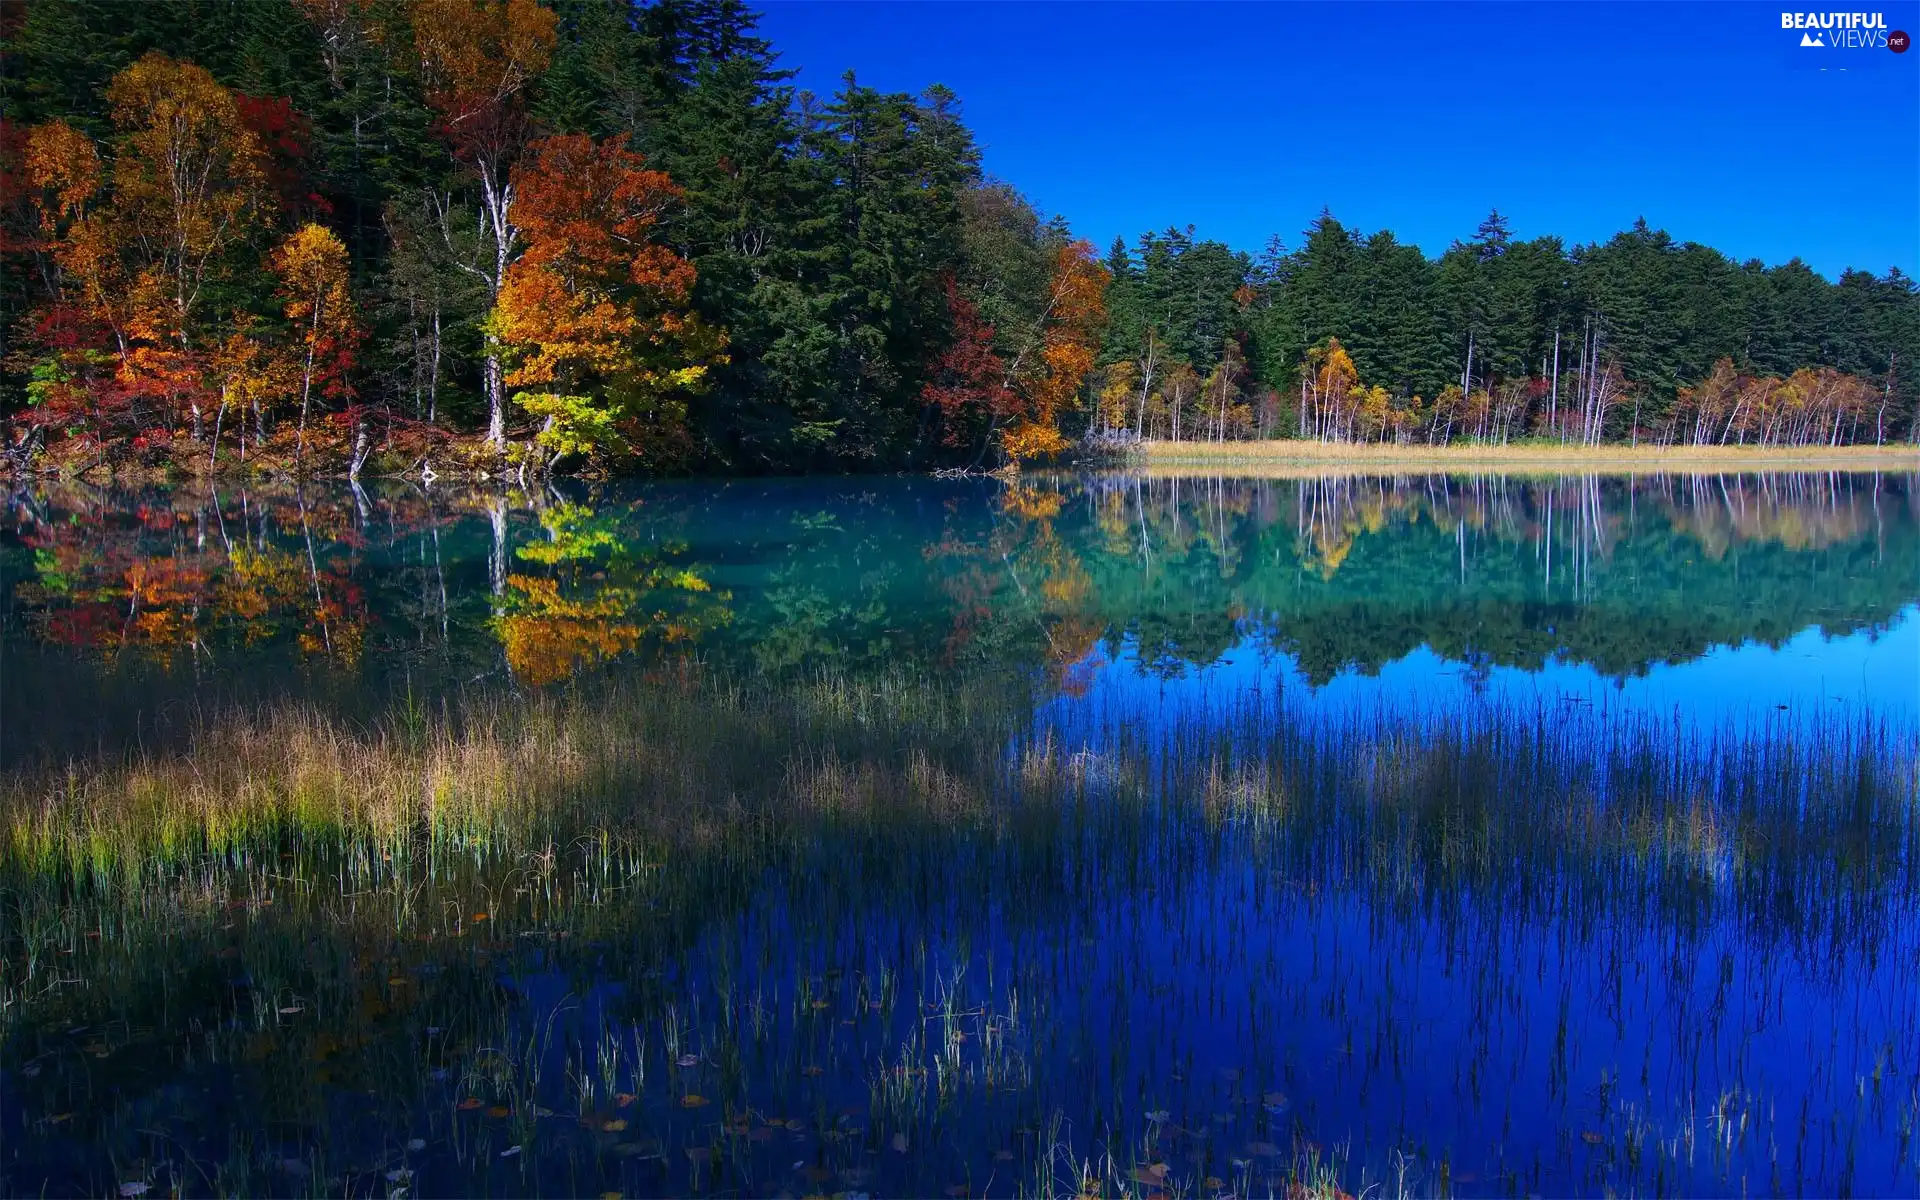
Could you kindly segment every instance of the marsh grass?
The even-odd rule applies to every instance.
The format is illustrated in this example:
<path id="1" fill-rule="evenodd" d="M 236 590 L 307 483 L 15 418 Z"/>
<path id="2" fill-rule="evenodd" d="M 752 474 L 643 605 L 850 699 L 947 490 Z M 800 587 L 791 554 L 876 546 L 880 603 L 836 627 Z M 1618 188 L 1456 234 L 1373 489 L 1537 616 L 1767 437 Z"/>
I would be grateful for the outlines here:
<path id="1" fill-rule="evenodd" d="M 1197 469 L 1208 475 L 1227 469 L 1234 474 L 1310 479 L 1324 477 L 1329 469 L 1368 472 L 1415 468 L 1434 471 L 1546 473 L 1600 471 L 1610 474 L 1659 474 L 1716 471 L 1913 471 L 1920 462 L 1920 449 L 1912 444 L 1795 447 L 1614 445 L 1582 446 L 1551 442 L 1527 442 L 1503 445 L 1460 444 L 1443 446 L 1327 442 L 1293 439 L 1260 441 L 1146 441 L 1130 454 L 1129 461 L 1158 473 L 1176 474 Z"/>
<path id="2" fill-rule="evenodd" d="M 1606 982 L 1600 1012 L 1621 1029 L 1671 1005 L 1694 961 L 1720 962 L 1718 987 L 1665 1018 L 1725 1059 L 1699 1078 L 1751 1081 L 1710 1101 L 1630 1081 L 1563 1027 L 1540 1104 L 1564 1115 L 1563 1143 L 1520 1147 L 1478 1172 L 1507 1190 L 1595 1187 L 1690 1191 L 1794 1146 L 1780 1182 L 1843 1183 L 1823 1138 L 1904 1139 L 1866 1187 L 1912 1180 L 1914 981 L 1896 982 L 1914 945 L 1916 745 L 1910 729 L 1825 717 L 1696 730 L 1629 714 L 1472 709 L 1308 720 L 1254 697 L 1149 728 L 1118 708 L 1036 723 L 1029 679 L 819 673 L 799 681 L 724 674 L 690 660 L 543 695 L 477 691 L 359 722 L 297 703 L 202 711 L 184 744 L 14 771 L 0 784 L 0 1090 L 14 1112 L 0 1182 L 8 1192 L 146 1184 L 197 1193 L 600 1192 L 851 1190 L 1214 1195 L 1452 1192 L 1472 1150 L 1368 1107 L 1435 1046 L 1404 997 L 1440 960 L 1464 991 L 1457 1080 L 1434 1112 L 1498 1112 L 1503 1066 L 1553 1029 L 1524 972 Z M 1758 1043 L 1723 1024 L 1746 984 L 1777 1008 L 1806 990 L 1879 1006 L 1826 1052 L 1838 1069 L 1783 1095 Z M 1782 1105 L 1840 1105 L 1853 1115 L 1812 1129 Z M 1238 1031 L 1226 1049 L 1205 1034 L 1224 1022 Z"/>

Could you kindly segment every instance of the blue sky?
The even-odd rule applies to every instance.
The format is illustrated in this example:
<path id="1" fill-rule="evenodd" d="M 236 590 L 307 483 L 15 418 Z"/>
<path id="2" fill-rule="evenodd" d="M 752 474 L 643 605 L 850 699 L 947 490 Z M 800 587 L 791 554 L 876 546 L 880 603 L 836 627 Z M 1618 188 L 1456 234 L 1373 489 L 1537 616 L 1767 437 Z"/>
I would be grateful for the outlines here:
<path id="1" fill-rule="evenodd" d="M 1675 236 L 1774 264 L 1798 255 L 1831 278 L 1847 265 L 1920 274 L 1920 51 L 1802 49 L 1772 4 L 1402 4 L 817 2 L 767 0 L 762 28 L 806 88 L 831 93 L 848 67 L 870 86 L 911 92 L 938 81 L 958 92 L 988 168 L 1104 248 L 1113 237 L 1176 225 L 1255 251 L 1277 232 L 1291 245 L 1322 207 L 1365 231 L 1386 227 L 1435 255 L 1498 206 L 1521 237 L 1555 232 L 1572 243 L 1604 238 L 1642 215 Z M 1920 33 L 1920 3 L 1859 5 L 1884 13 L 1887 27 Z"/>

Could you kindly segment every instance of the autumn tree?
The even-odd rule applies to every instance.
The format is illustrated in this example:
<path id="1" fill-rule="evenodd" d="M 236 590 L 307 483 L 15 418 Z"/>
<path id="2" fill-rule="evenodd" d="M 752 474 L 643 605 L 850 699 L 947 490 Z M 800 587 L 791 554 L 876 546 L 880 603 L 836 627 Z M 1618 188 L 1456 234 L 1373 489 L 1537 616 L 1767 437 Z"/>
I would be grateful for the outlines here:
<path id="1" fill-rule="evenodd" d="M 994 327 L 980 316 L 977 306 L 964 293 L 951 274 L 943 281 L 951 328 L 949 344 L 933 362 L 921 398 L 942 415 L 944 441 L 951 446 L 960 446 L 982 438 L 1018 411 L 1019 399 L 1007 382 L 1007 365 L 994 348 Z"/>
<path id="2" fill-rule="evenodd" d="M 1097 400 L 1097 427 L 1102 430 L 1123 430 L 1131 419 L 1136 394 L 1138 390 L 1138 372 L 1133 360 L 1122 359 L 1104 368 Z"/>
<path id="3" fill-rule="evenodd" d="M 234 95 L 200 67 L 150 52 L 114 77 L 107 90 L 113 123 L 120 132 L 110 170 L 104 167 L 90 139 L 62 120 L 40 127 L 29 136 L 28 179 L 42 194 L 41 220 L 59 274 L 52 288 L 56 306 L 68 305 L 107 334 L 118 357 L 120 386 L 164 398 L 171 410 L 190 413 L 196 438 L 202 431 L 203 368 L 209 291 L 236 271 L 235 252 L 255 233 L 265 212 L 264 150 L 244 121 Z"/>
<path id="4" fill-rule="evenodd" d="M 1329 338 L 1325 344 L 1310 351 L 1302 374 L 1301 419 L 1301 436 L 1333 440 L 1347 440 L 1351 435 L 1350 423 L 1354 415 L 1355 392 L 1360 386 L 1359 376 L 1352 359 L 1338 338 Z"/>
<path id="5" fill-rule="evenodd" d="M 458 160 L 470 166 L 479 183 L 481 233 L 492 249 L 492 262 L 467 267 L 487 284 L 490 300 L 497 304 L 516 253 L 519 232 L 514 223 L 515 182 L 512 170 L 529 137 L 525 95 L 531 82 L 550 62 L 555 40 L 556 15 L 533 0 L 419 0 L 413 7 L 414 34 L 429 99 Z M 505 447 L 505 367 L 498 347 L 490 342 L 485 355 L 484 380 L 489 412 L 487 440 L 494 447 Z M 443 234 L 452 242 L 448 213 L 442 208 Z"/>
<path id="6" fill-rule="evenodd" d="M 92 139 L 63 120 L 56 120 L 27 131 L 22 159 L 32 231 L 23 244 L 36 261 L 38 278 L 49 301 L 39 314 L 32 334 L 40 350 L 27 387 L 28 417 L 25 423 L 36 437 L 46 429 L 73 424 L 90 425 L 96 437 L 102 436 L 100 370 L 110 362 L 125 363 L 128 284 L 123 263 L 113 244 L 113 225 L 97 215 L 107 198 L 102 189 L 104 168 Z M 96 349 L 109 336 L 121 353 L 116 357 Z"/>
<path id="7" fill-rule="evenodd" d="M 651 239 L 664 212 L 681 194 L 664 173 L 646 169 L 643 157 L 627 148 L 624 134 L 598 142 L 581 135 L 549 137 L 534 143 L 511 175 L 515 196 L 510 218 L 527 243 L 523 255 L 509 266 L 488 330 L 513 360 L 505 382 L 527 390 L 515 393 L 514 402 L 544 422 L 536 442 L 556 457 L 643 448 L 649 423 L 655 433 L 678 428 L 675 400 L 702 385 L 710 365 L 723 360 L 724 337 L 685 311 L 696 274 L 690 262 Z"/>
<path id="8" fill-rule="evenodd" d="M 121 257 L 130 258 L 131 290 L 122 346 L 131 370 L 157 379 L 172 395 L 186 397 L 199 436 L 198 321 L 209 285 L 232 267 L 225 256 L 254 233 L 264 215 L 266 174 L 264 150 L 244 121 L 234 95 L 202 68 L 151 52 L 115 77 L 107 90 L 115 125 L 123 131 L 113 168 L 112 235 Z"/>
<path id="9" fill-rule="evenodd" d="M 1044 302 L 1017 339 L 1010 358 L 996 350 L 996 330 L 952 276 L 945 281 L 951 342 L 934 360 L 921 399 L 942 413 L 949 444 L 958 445 L 974 437 L 997 438 L 1002 452 L 1012 461 L 1058 452 L 1068 444 L 1059 429 L 1059 413 L 1076 405 L 1081 387 L 1093 367 L 1105 314 L 1104 297 L 1108 276 L 1088 243 L 1071 241 L 1053 252 Z"/>
<path id="10" fill-rule="evenodd" d="M 284 313 L 294 327 L 301 361 L 299 369 L 300 412 L 295 462 L 302 463 L 311 402 L 317 387 L 324 398 L 337 400 L 352 395 L 350 376 L 359 332 L 348 288 L 348 265 L 345 247 L 338 237 L 323 226 L 308 223 L 287 238 L 274 253 L 271 265 L 280 282 Z"/>
<path id="11" fill-rule="evenodd" d="M 1042 315 L 1042 333 L 1036 369 L 1020 383 L 1026 404 L 1002 436 L 1008 457 L 1014 460 L 1059 452 L 1067 444 L 1059 429 L 1059 413 L 1075 405 L 1082 385 L 1094 365 L 1106 317 L 1105 294 L 1110 277 L 1090 242 L 1075 240 L 1055 252 L 1047 305 Z"/>

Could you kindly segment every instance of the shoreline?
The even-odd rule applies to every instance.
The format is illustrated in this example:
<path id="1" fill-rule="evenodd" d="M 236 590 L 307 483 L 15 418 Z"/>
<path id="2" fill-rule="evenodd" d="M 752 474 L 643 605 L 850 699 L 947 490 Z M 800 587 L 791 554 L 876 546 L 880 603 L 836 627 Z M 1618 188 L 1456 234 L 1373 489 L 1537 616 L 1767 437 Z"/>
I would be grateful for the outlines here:
<path id="1" fill-rule="evenodd" d="M 1730 470 L 1833 471 L 1920 471 L 1920 446 L 1904 443 L 1875 446 L 1802 447 L 1700 446 L 1640 447 L 1614 445 L 1568 446 L 1546 444 L 1426 446 L 1346 443 L 1277 439 L 1263 442 L 1145 442 L 1126 456 L 1125 465 L 1161 473 L 1230 474 L 1284 477 L 1323 475 L 1332 472 L 1379 474 L 1428 471 L 1645 474 L 1714 473 Z"/>

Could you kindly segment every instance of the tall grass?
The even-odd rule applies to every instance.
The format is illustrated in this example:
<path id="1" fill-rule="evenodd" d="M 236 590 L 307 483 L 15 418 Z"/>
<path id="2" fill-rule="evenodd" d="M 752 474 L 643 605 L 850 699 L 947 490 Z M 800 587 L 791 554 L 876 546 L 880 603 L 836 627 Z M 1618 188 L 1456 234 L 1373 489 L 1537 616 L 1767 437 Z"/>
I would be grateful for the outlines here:
<path id="1" fill-rule="evenodd" d="M 147 1185 L 197 1191 L 647 1191 L 812 1189 L 1126 1194 L 1454 1189 L 1463 1146 L 1357 1122 L 1376 1070 L 1389 1079 L 1429 1048 L 1398 998 L 1440 944 L 1474 985 L 1463 1079 L 1525 1056 L 1539 1018 L 1511 975 L 1521 952 L 1628 973 L 1637 945 L 1717 946 L 1739 963 L 1793 962 L 1813 987 L 1844 990 L 1915 945 L 1917 750 L 1911 729 L 1819 719 L 1692 731 L 1644 718 L 1481 707 L 1447 714 L 1371 713 L 1314 722 L 1252 698 L 1151 728 L 1117 707 L 1038 723 L 1024 678 L 815 675 L 795 683 L 684 664 L 538 696 L 476 692 L 358 722 L 298 703 L 203 711 L 183 744 L 13 771 L 0 782 L 0 1095 L 12 1101 L 0 1191 Z M 1512 1190 L 1585 1184 L 1684 1191 L 1750 1168 L 1762 1140 L 1796 1137 L 1775 1096 L 1715 1091 L 1716 1129 L 1742 1129 L 1717 1155 L 1667 1088 L 1612 1086 L 1580 1135 L 1577 1169 L 1538 1147 L 1490 1174 Z M 1912 1129 L 1920 1107 L 1900 1036 L 1832 1048 L 1840 1062 L 1885 1060 L 1862 1129 Z M 1247 994 L 1231 1074 L 1205 1061 L 1232 990 Z M 1339 1065 L 1316 1072 L 1295 1061 L 1304 1027 L 1323 1028 Z M 1651 982 L 1614 1003 L 1652 1021 L 1664 996 Z M 1766 1079 L 1751 1047 L 1710 1076 Z M 1896 1019 L 1915 991 L 1876 983 L 1870 997 Z M 1683 1023 L 1712 1037 L 1719 1018 L 1687 1001 Z M 1834 1187 L 1840 1175 L 1808 1156 L 1797 1178 Z M 1841 1082 L 1806 1083 L 1806 1103 L 1834 1104 Z M 1455 1107 L 1491 1103 L 1470 1081 Z"/>
<path id="2" fill-rule="evenodd" d="M 1146 441 L 1130 453 L 1131 461 L 1157 471 L 1231 468 L 1236 474 L 1277 474 L 1285 477 L 1314 478 L 1329 469 L 1365 470 L 1410 467 L 1464 471 L 1518 471 L 1603 470 L 1612 475 L 1720 470 L 1912 471 L 1920 464 L 1920 452 L 1913 445 L 1806 447 L 1609 445 L 1585 446 L 1540 442 L 1500 445 L 1463 444 L 1442 446 L 1328 442 L 1296 438 L 1258 441 Z"/>

